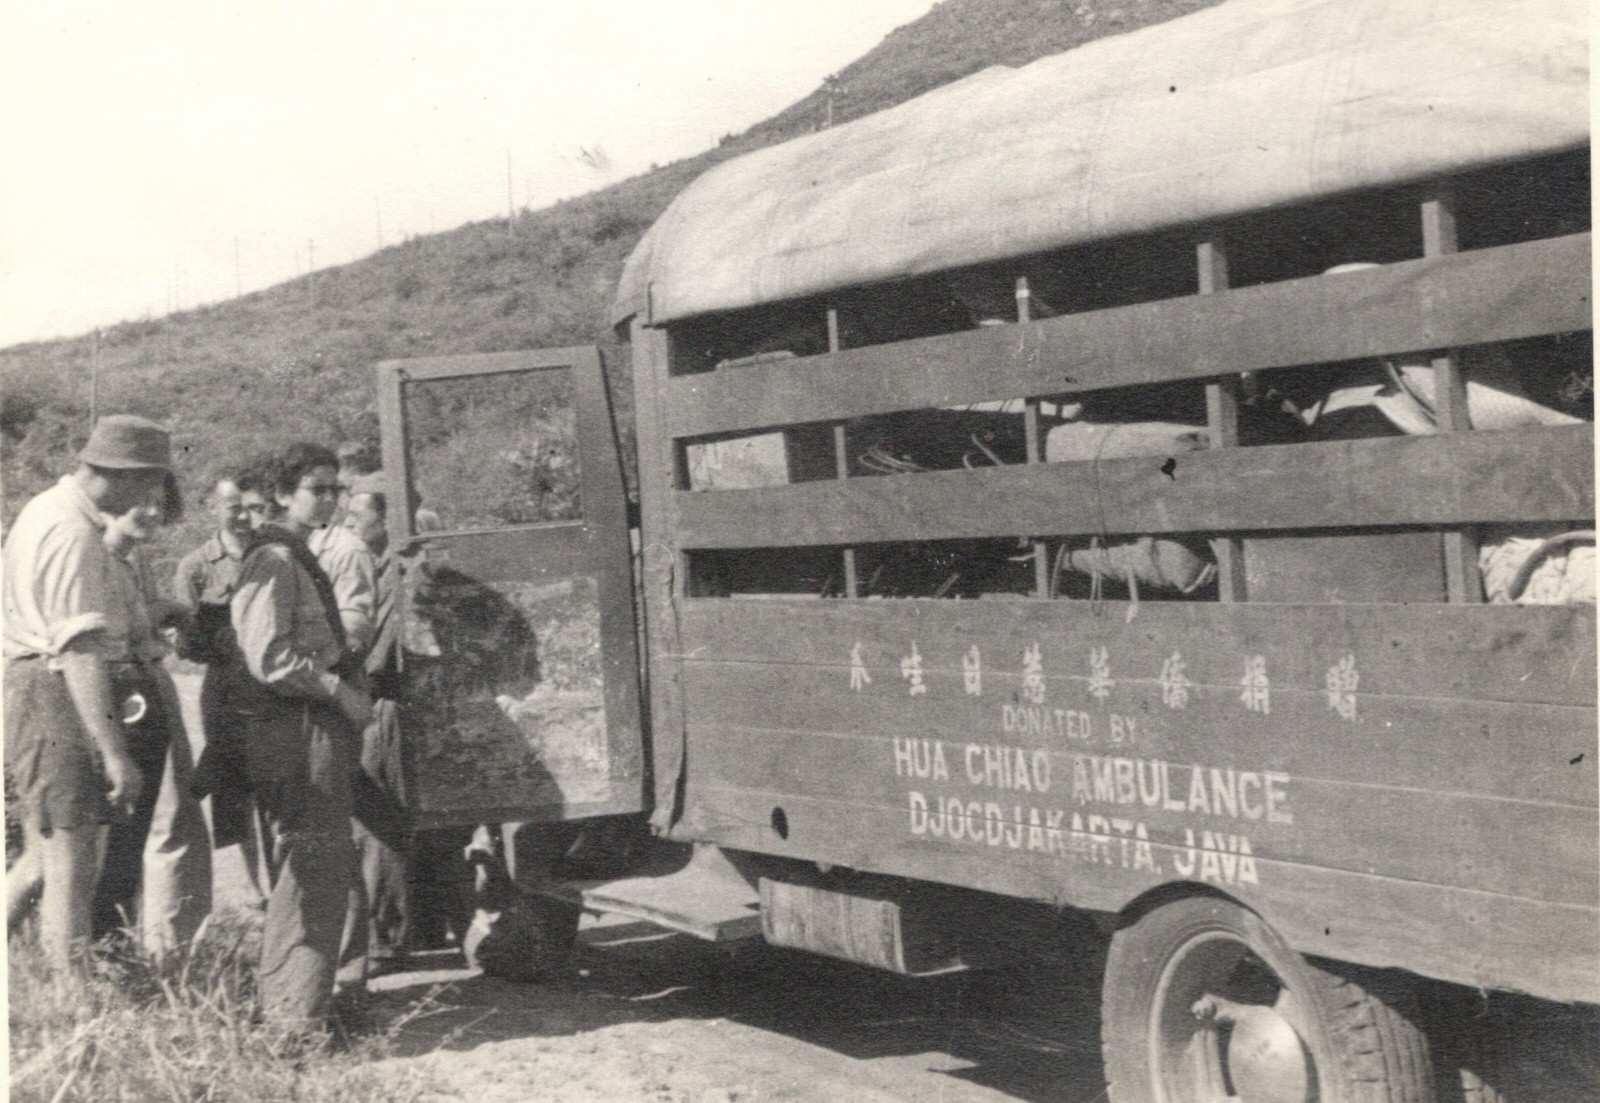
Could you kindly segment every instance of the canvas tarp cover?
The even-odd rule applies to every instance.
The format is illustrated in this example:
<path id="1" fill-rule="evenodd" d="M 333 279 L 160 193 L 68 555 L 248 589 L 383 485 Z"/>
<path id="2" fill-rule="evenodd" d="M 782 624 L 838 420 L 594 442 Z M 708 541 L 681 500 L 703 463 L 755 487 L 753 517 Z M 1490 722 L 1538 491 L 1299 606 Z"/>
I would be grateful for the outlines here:
<path id="1" fill-rule="evenodd" d="M 624 268 L 613 319 L 641 312 L 654 324 L 1206 220 L 1581 146 L 1588 141 L 1587 11 L 1584 0 L 1233 0 L 1184 18 L 1094 43 L 1014 69 L 997 66 L 888 110 L 724 163 L 684 190 L 647 234 Z"/>

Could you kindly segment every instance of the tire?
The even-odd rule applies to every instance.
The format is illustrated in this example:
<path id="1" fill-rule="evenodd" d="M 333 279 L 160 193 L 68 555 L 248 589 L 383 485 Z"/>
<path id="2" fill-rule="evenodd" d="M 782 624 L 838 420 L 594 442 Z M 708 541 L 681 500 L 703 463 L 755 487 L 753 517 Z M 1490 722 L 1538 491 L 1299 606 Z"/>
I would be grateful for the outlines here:
<path id="1" fill-rule="evenodd" d="M 1224 1103 L 1435 1103 L 1434 1080 L 1426 1037 L 1402 1010 L 1410 1002 L 1409 984 L 1376 972 L 1333 972 L 1312 964 L 1288 947 L 1258 915 L 1228 900 L 1192 896 L 1157 907 L 1113 936 L 1105 977 L 1102 1007 L 1102 1042 L 1111 1103 Z"/>

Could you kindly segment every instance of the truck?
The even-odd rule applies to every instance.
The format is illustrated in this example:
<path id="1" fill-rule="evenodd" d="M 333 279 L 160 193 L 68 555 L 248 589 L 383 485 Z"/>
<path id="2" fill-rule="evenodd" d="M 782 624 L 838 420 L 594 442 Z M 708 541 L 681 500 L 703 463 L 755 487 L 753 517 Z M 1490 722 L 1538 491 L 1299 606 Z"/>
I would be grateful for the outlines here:
<path id="1" fill-rule="evenodd" d="M 1064 928 L 1107 941 L 1101 1015 L 1108 1097 L 1115 1101 L 1502 1099 L 1472 1022 L 1503 995 L 1592 1017 L 1600 1001 L 1590 192 L 1586 7 L 1576 0 L 1234 0 L 1017 68 L 993 67 L 893 108 L 721 163 L 681 192 L 628 259 L 615 300 L 615 344 L 386 362 L 377 368 L 385 466 L 406 499 L 389 510 L 393 546 L 406 550 L 405 664 L 425 721 L 408 730 L 407 783 L 418 825 L 515 822 L 509 867 L 520 888 L 719 940 L 751 938 L 915 975 L 1043 954 Z M 551 850 L 609 842 L 606 875 L 559 883 Z"/>

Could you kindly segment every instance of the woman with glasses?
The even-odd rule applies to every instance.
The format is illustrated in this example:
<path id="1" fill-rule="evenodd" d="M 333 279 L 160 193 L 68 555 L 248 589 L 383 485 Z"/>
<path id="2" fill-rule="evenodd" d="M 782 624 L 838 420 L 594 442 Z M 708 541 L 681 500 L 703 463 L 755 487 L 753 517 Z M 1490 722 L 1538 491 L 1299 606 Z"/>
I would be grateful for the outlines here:
<path id="1" fill-rule="evenodd" d="M 230 603 L 231 625 L 249 677 L 239 696 L 246 775 L 270 834 L 273 872 L 258 981 L 266 1015 L 296 1032 L 315 1032 L 326 1025 L 349 894 L 359 877 L 352 833 L 352 774 L 357 765 L 361 731 L 370 714 L 371 701 L 355 680 L 360 666 L 351 662 L 331 585 L 306 544 L 307 536 L 328 522 L 337 503 L 336 457 L 324 447 L 303 443 L 290 446 L 272 465 L 269 483 L 280 517 L 256 530 L 240 565 L 238 582 Z"/>

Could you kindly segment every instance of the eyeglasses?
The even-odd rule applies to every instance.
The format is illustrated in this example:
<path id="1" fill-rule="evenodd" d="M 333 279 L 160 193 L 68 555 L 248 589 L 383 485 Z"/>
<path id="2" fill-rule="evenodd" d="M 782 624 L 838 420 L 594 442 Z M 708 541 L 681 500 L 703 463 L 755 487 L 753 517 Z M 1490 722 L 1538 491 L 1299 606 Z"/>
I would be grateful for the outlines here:
<path id="1" fill-rule="evenodd" d="M 307 491 L 318 497 L 337 497 L 341 492 L 341 488 L 336 484 L 315 484 L 302 486 L 298 488 Z"/>
<path id="2" fill-rule="evenodd" d="M 261 515 L 267 513 L 267 505 L 264 503 L 243 504 L 242 509 L 252 514 Z"/>

